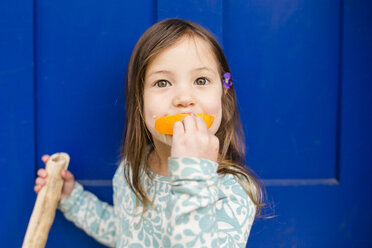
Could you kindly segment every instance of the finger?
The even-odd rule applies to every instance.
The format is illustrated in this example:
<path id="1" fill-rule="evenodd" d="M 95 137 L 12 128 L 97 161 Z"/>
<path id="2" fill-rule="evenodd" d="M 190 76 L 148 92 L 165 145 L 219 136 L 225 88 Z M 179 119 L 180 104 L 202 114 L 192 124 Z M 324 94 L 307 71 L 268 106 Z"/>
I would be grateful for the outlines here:
<path id="1" fill-rule="evenodd" d="M 37 172 L 37 174 L 39 177 L 46 178 L 48 174 L 46 170 L 44 169 L 39 169 Z"/>
<path id="2" fill-rule="evenodd" d="M 34 190 L 37 194 L 41 188 L 39 185 L 35 185 L 34 188 Z"/>
<path id="3" fill-rule="evenodd" d="M 73 180 L 74 178 L 73 174 L 69 171 L 67 170 L 62 170 L 61 173 L 62 178 L 65 180 Z"/>
<path id="4" fill-rule="evenodd" d="M 174 123 L 173 126 L 173 137 L 178 137 L 183 134 L 185 133 L 184 124 L 180 121 L 178 121 Z"/>
<path id="5" fill-rule="evenodd" d="M 50 156 L 46 154 L 41 157 L 43 158 L 41 158 L 44 163 L 46 163 L 50 157 Z"/>
<path id="6" fill-rule="evenodd" d="M 39 193 L 43 186 L 44 185 L 35 185 L 34 187 L 34 191 L 37 193 Z"/>
<path id="7" fill-rule="evenodd" d="M 195 133 L 197 130 L 195 117 L 191 115 L 189 115 L 182 119 L 183 124 L 184 124 L 185 131 L 186 135 L 188 133 Z"/>
<path id="8" fill-rule="evenodd" d="M 196 125 L 197 129 L 202 132 L 208 132 L 208 128 L 207 125 L 201 117 L 195 115 Z"/>
<path id="9" fill-rule="evenodd" d="M 35 184 L 40 186 L 45 185 L 46 181 L 45 179 L 39 177 L 35 180 Z"/>

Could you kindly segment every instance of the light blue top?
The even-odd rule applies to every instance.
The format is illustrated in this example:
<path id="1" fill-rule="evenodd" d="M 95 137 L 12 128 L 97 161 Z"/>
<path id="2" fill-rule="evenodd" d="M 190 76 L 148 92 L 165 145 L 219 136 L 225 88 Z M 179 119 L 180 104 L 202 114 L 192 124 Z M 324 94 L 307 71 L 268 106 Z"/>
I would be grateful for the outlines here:
<path id="1" fill-rule="evenodd" d="M 148 197 L 153 203 L 142 217 L 142 204 L 136 209 L 136 198 L 125 180 L 123 168 L 124 162 L 120 164 L 113 178 L 113 206 L 99 200 L 91 193 L 84 190 L 80 184 L 76 183 L 73 191 L 70 195 L 60 202 L 59 207 L 66 217 L 91 236 L 101 243 L 111 247 L 128 247 L 132 248 L 149 247 L 173 247 L 177 248 L 188 247 L 245 247 L 256 212 L 256 207 L 236 177 L 232 175 L 217 175 L 218 164 L 209 160 L 196 158 L 169 158 L 169 178 L 150 172 L 150 178 L 146 173 L 142 173 L 141 178 L 142 185 Z"/>

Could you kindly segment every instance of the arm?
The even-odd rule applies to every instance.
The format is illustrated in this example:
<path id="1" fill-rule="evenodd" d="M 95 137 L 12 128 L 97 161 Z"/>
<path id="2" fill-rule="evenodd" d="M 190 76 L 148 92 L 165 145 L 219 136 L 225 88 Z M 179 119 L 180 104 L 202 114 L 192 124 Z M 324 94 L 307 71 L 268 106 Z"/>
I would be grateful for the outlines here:
<path id="1" fill-rule="evenodd" d="M 219 199 L 216 204 L 217 224 L 219 232 L 219 247 L 245 247 L 249 236 L 252 225 L 254 221 L 257 209 L 255 205 L 238 179 L 233 175 L 229 174 L 223 176 L 219 182 L 218 186 L 219 190 Z"/>
<path id="2" fill-rule="evenodd" d="M 169 220 L 167 232 L 171 246 L 179 244 L 188 247 L 244 247 L 246 243 L 254 216 L 254 211 L 246 211 L 247 208 L 251 208 L 249 197 L 241 186 L 237 181 L 232 181 L 232 175 L 227 182 L 221 181 L 221 183 L 234 184 L 229 187 L 231 192 L 222 193 L 219 189 L 219 184 L 217 172 L 217 163 L 209 160 L 197 158 L 169 158 L 169 174 L 171 178 L 171 195 L 167 205 L 166 216 Z"/>
<path id="3" fill-rule="evenodd" d="M 106 203 L 101 201 L 94 195 L 88 191 L 84 191 L 82 186 L 76 182 L 74 188 L 71 194 L 60 202 L 58 208 L 63 212 L 65 217 L 87 233 L 101 243 L 111 247 L 115 247 L 116 237 L 116 219 L 113 207 Z"/>

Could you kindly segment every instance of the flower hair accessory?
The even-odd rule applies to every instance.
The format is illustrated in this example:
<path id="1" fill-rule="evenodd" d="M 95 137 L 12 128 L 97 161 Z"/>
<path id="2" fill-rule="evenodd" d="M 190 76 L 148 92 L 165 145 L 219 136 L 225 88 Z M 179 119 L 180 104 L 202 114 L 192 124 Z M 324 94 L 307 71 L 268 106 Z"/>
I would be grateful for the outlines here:
<path id="1" fill-rule="evenodd" d="M 231 75 L 229 72 L 225 72 L 227 73 L 224 73 L 223 86 L 227 89 L 228 89 L 232 86 Z"/>

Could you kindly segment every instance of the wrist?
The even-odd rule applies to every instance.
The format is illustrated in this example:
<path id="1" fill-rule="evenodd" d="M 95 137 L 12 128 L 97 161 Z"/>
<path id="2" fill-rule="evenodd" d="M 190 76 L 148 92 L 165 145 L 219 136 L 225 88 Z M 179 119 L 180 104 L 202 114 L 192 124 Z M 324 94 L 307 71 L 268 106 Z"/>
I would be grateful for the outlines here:
<path id="1" fill-rule="evenodd" d="M 214 176 L 217 176 L 218 163 L 214 161 L 208 159 L 193 157 L 168 157 L 168 172 L 170 177 L 196 180 L 201 179 L 206 180 Z"/>

